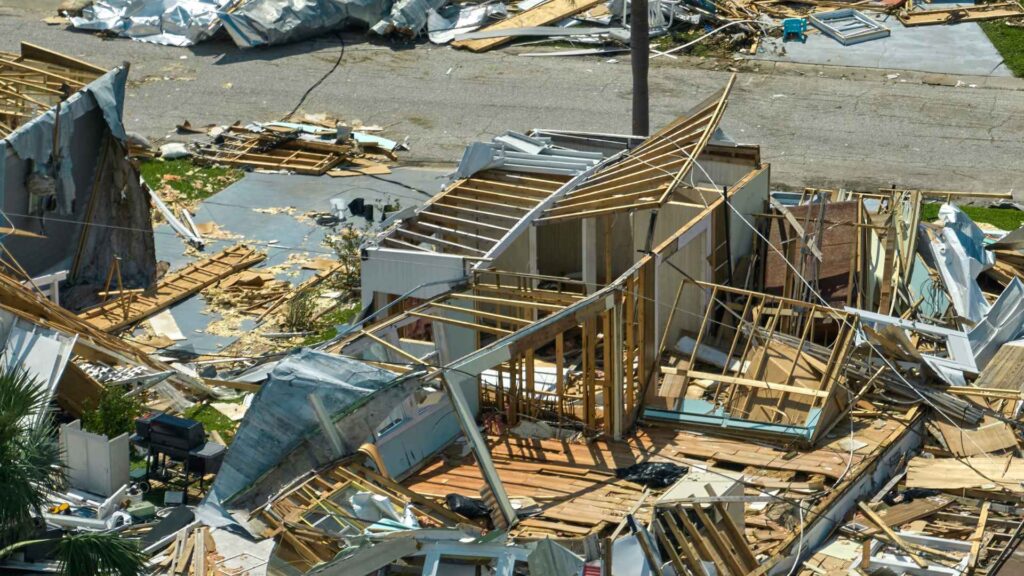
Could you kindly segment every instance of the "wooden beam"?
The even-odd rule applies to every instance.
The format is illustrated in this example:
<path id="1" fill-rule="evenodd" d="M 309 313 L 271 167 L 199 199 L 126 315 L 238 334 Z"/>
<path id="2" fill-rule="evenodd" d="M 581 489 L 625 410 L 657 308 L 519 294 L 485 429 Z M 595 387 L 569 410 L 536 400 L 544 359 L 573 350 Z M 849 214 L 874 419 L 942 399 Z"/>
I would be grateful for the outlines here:
<path id="1" fill-rule="evenodd" d="M 469 308 L 463 308 L 446 304 L 436 303 L 429 306 L 459 313 L 463 313 L 481 318 L 525 326 L 534 323 L 530 320 L 499 314 L 487 312 Z"/>
<path id="2" fill-rule="evenodd" d="M 55 51 L 52 51 L 34 44 L 22 41 L 20 44 L 20 51 L 23 58 L 47 63 L 68 68 L 79 70 L 100 76 L 107 73 L 106 69 Z"/>
<path id="3" fill-rule="evenodd" d="M 246 392 L 259 392 L 261 385 L 252 383 L 228 381 L 219 379 L 207 378 L 202 378 L 203 383 L 210 386 L 224 387 Z"/>
<path id="4" fill-rule="evenodd" d="M 453 325 L 478 331 L 485 332 L 501 336 L 505 336 L 513 332 L 493 327 L 454 319 L 445 317 L 422 313 L 423 312 L 410 311 L 408 315 L 430 320 Z"/>
<path id="5" fill-rule="evenodd" d="M 977 526 L 971 537 L 971 545 L 967 576 L 969 576 L 973 574 L 977 566 L 983 541 L 991 503 L 990 501 L 985 501 L 982 506 L 979 516 Z"/>
<path id="6" fill-rule="evenodd" d="M 467 293 L 457 293 L 452 295 L 446 300 L 453 300 L 457 299 L 508 306 L 517 307 L 535 308 L 541 310 L 555 312 L 563 310 L 566 306 L 525 300 L 520 301 L 503 298 L 480 296 Z"/>
<path id="7" fill-rule="evenodd" d="M 858 502 L 858 506 L 870 522 L 876 525 L 895 545 L 904 550 L 917 566 L 923 569 L 927 569 L 930 564 L 913 552 L 911 546 L 898 535 L 869 507 L 863 502 Z"/>
<path id="8" fill-rule="evenodd" d="M 400 226 L 394 230 L 397 233 L 403 234 L 424 243 L 435 245 L 441 244 L 447 246 L 458 249 L 476 253 L 482 256 L 486 254 L 486 251 L 431 236 L 421 234 Z"/>
<path id="9" fill-rule="evenodd" d="M 360 330 L 360 334 L 382 345 L 386 348 L 404 358 L 415 364 L 423 364 L 424 360 L 413 355 L 368 331 L 364 330 Z"/>

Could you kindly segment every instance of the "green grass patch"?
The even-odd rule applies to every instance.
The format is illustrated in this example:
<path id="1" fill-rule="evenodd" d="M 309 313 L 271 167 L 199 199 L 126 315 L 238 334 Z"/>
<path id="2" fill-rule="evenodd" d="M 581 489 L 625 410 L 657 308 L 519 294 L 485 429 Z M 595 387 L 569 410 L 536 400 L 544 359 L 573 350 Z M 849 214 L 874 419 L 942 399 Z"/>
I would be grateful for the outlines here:
<path id="1" fill-rule="evenodd" d="M 979 22 L 981 27 L 997 50 L 1002 55 L 1005 64 L 1016 77 L 1024 77 L 1024 28 L 1008 26 L 1005 21 L 990 21 L 988 22 Z"/>
<path id="2" fill-rule="evenodd" d="M 973 221 L 989 224 L 1006 231 L 1012 231 L 1024 225 L 1024 211 L 1004 208 L 994 208 L 975 206 L 959 206 Z M 926 203 L 921 205 L 921 220 L 928 222 L 937 220 L 941 203 Z"/>
<path id="3" fill-rule="evenodd" d="M 233 438 L 236 426 L 232 420 L 222 413 L 211 406 L 203 404 L 196 404 L 184 412 L 183 417 L 189 419 L 202 423 L 207 434 L 213 431 L 217 431 L 225 442 L 230 444 Z"/>
<path id="4" fill-rule="evenodd" d="M 171 160 L 151 160 L 142 163 L 140 167 L 141 176 L 152 189 L 158 190 L 166 184 L 187 199 L 198 200 L 210 197 L 241 178 L 245 173 L 240 169 L 216 166 L 202 166 L 195 164 L 187 157 Z"/>
<path id="5" fill-rule="evenodd" d="M 652 41 L 659 51 L 664 51 L 685 44 L 696 39 L 706 33 L 700 27 L 685 31 L 675 30 L 665 34 L 657 38 Z M 716 56 L 724 55 L 722 50 L 717 50 L 711 38 L 706 42 L 701 42 L 694 45 L 687 49 L 686 54 L 693 57 Z M 729 54 L 728 49 L 723 52 Z"/>
<path id="6" fill-rule="evenodd" d="M 302 342 L 300 346 L 312 346 L 331 339 L 337 335 L 337 326 L 348 323 L 357 316 L 361 309 L 361 305 L 358 304 L 352 307 L 342 308 L 334 310 L 320 318 L 317 323 L 322 326 L 315 334 L 307 336 Z"/>

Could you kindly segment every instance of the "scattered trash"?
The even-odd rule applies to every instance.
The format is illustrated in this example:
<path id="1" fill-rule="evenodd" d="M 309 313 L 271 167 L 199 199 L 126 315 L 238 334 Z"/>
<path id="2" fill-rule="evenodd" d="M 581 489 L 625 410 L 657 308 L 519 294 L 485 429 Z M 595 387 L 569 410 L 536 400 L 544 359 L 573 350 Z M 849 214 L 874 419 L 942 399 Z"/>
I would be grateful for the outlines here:
<path id="1" fill-rule="evenodd" d="M 616 477 L 653 488 L 664 488 L 671 485 L 688 471 L 687 467 L 669 463 L 656 462 L 637 464 L 624 468 L 615 469 Z"/>
<path id="2" fill-rule="evenodd" d="M 490 513 L 489 508 L 483 500 L 465 497 L 457 494 L 449 494 L 444 498 L 449 509 L 468 518 L 472 519 L 489 517 Z"/>

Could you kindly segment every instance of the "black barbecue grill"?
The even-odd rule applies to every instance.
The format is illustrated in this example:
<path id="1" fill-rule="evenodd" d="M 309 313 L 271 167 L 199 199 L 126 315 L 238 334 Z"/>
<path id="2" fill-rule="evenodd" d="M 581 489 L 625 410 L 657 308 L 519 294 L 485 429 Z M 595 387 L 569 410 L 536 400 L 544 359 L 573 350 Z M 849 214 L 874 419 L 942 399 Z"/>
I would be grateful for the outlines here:
<path id="1" fill-rule="evenodd" d="M 162 413 L 152 413 L 135 420 L 136 433 L 131 437 L 131 441 L 147 450 L 147 478 L 154 478 L 155 470 L 167 470 L 169 460 L 182 464 L 184 469 L 183 486 L 186 490 L 191 483 L 198 479 L 202 490 L 204 475 L 219 471 L 226 449 L 223 445 L 207 441 L 203 425 L 199 422 Z M 157 478 L 170 483 L 168 477 Z"/>

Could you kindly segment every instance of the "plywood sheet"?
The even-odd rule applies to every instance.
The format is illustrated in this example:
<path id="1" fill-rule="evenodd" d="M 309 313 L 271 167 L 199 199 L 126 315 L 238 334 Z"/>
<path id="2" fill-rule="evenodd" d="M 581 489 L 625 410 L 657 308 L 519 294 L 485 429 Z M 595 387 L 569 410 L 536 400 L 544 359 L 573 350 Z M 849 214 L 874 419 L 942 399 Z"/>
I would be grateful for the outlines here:
<path id="1" fill-rule="evenodd" d="M 1003 345 L 984 369 L 975 383 L 975 387 L 1007 390 L 1024 390 L 1024 342 L 1012 342 Z"/>
<path id="2" fill-rule="evenodd" d="M 1024 494 L 1024 458 L 1008 457 L 989 457 L 982 456 L 959 459 L 947 458 L 930 458 L 916 457 L 908 463 L 906 484 L 908 488 L 921 488 L 943 490 L 971 490 L 1004 491 L 1019 495 Z"/>
<path id="3" fill-rule="evenodd" d="M 1017 448 L 1017 438 L 1011 427 L 1005 423 L 991 416 L 986 416 L 976 425 L 971 427 L 957 426 L 938 418 L 934 420 L 931 424 L 942 439 L 947 449 L 956 456 L 975 456 L 994 453 Z"/>

